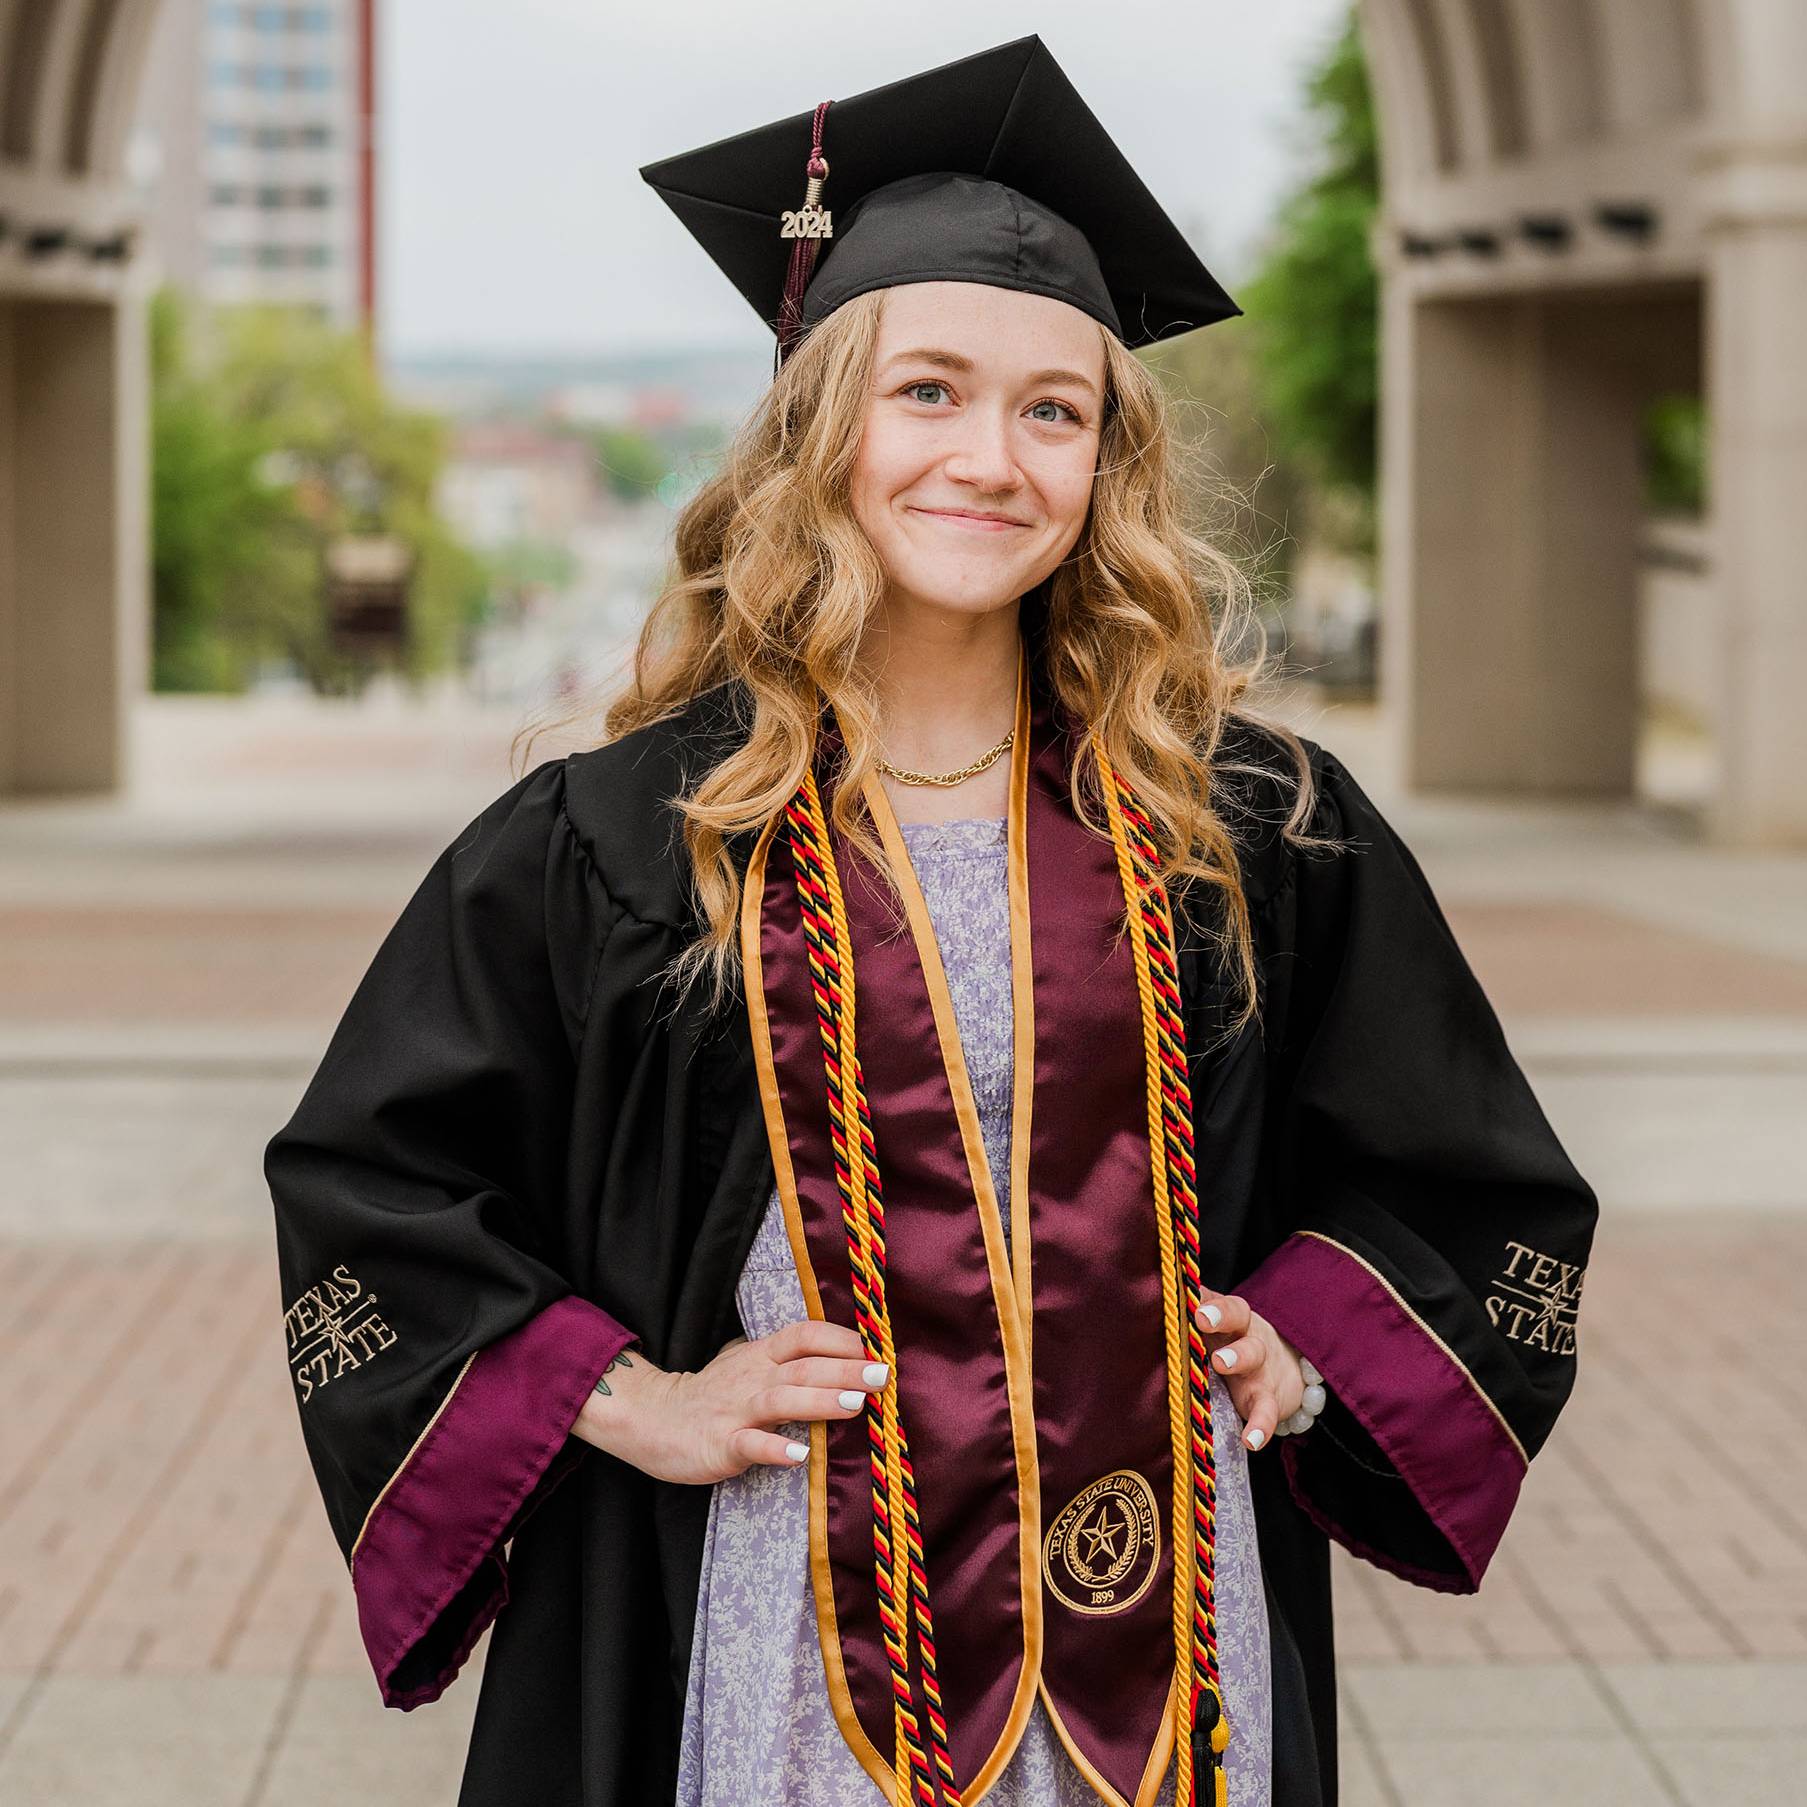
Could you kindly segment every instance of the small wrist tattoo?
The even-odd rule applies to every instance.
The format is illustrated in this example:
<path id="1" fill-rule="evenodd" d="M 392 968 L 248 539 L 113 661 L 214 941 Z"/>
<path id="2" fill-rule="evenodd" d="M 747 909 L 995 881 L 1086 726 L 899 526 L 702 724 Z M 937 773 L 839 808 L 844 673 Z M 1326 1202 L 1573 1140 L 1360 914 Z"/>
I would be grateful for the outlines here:
<path id="1" fill-rule="evenodd" d="M 612 1396 L 612 1390 L 606 1381 L 606 1375 L 618 1366 L 633 1366 L 625 1349 L 614 1357 L 605 1369 L 603 1377 L 599 1378 L 593 1391 L 604 1396 Z"/>

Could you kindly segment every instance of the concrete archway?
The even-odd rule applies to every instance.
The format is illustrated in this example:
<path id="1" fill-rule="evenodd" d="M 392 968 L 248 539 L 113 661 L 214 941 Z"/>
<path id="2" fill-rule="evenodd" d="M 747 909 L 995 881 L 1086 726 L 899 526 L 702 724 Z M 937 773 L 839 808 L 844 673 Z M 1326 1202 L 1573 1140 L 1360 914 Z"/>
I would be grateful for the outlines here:
<path id="1" fill-rule="evenodd" d="M 147 639 L 144 298 L 135 276 L 137 208 L 120 166 L 140 71 L 159 0 L 0 0 L 0 794 L 109 789 L 124 779 L 126 702 L 144 687 Z"/>
<path id="2" fill-rule="evenodd" d="M 1719 758 L 1709 826 L 1716 839 L 1752 844 L 1807 842 L 1807 450 L 1807 356 L 1797 298 L 1807 291 L 1807 11 L 1790 0 L 1360 0 L 1381 125 L 1384 197 L 1374 244 L 1383 279 L 1382 679 L 1406 780 L 1417 786 L 1625 795 L 1633 785 L 1637 714 L 1638 424 L 1642 402 L 1665 389 L 1700 388 L 1710 413 L 1711 577 L 1719 624 L 1714 726 Z"/>

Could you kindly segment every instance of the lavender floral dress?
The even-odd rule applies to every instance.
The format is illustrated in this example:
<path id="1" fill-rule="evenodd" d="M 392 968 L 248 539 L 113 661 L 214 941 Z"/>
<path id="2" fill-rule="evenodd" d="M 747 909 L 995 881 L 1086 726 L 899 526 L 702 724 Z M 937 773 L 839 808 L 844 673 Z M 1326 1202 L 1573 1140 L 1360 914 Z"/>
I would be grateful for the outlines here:
<path id="1" fill-rule="evenodd" d="M 808 1570 L 808 1467 L 755 1466 L 714 1486 L 706 1531 L 675 1807 L 872 1807 L 884 1798 L 847 1746 L 834 1720 L 827 1691 Z M 901 825 L 940 944 L 991 1170 L 1008 1223 L 1013 1040 L 1005 825 L 1003 819 Z M 1220 1436 L 1218 1446 L 1217 1580 L 1220 1659 L 1233 1737 L 1227 1769 L 1231 1807 L 1269 1807 L 1271 1728 L 1267 1623 L 1244 1449 L 1235 1436 Z M 984 1798 L 998 1807 L 1091 1807 L 1099 1798 L 1066 1753 L 1037 1696 L 1019 1746 Z M 737 1300 L 745 1334 L 756 1340 L 808 1315 L 775 1190 L 738 1282 Z M 1218 1424 L 1237 1423 L 1227 1392 L 1213 1375 L 1213 1406 Z M 1174 1773 L 1170 1762 L 1157 1803 L 1173 1807 Z M 778 1428 L 806 1439 L 806 1425 Z"/>

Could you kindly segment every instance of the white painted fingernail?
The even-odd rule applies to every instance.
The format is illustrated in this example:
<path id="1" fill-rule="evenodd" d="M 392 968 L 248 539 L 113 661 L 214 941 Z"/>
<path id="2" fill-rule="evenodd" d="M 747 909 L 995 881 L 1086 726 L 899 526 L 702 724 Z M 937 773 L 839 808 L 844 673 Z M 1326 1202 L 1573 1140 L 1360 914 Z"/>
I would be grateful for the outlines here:
<path id="1" fill-rule="evenodd" d="M 866 1364 L 862 1370 L 862 1380 L 868 1387 L 882 1387 L 888 1378 L 888 1364 L 883 1362 L 871 1362 Z"/>
<path id="2" fill-rule="evenodd" d="M 1232 1348 L 1226 1348 L 1218 1352 L 1216 1359 L 1220 1367 L 1225 1370 L 1233 1369 L 1236 1364 L 1237 1358 L 1236 1351 Z"/>
<path id="3" fill-rule="evenodd" d="M 807 1445 L 793 1441 L 786 1444 L 786 1453 L 793 1462 L 803 1462 L 809 1454 Z"/>
<path id="4" fill-rule="evenodd" d="M 838 1393 L 839 1402 L 843 1408 L 851 1410 L 857 1408 L 865 1403 L 866 1394 L 853 1390 L 844 1390 Z"/>
<path id="5" fill-rule="evenodd" d="M 1249 1429 L 1246 1439 L 1248 1447 L 1252 1449 L 1260 1449 L 1266 1438 L 1266 1434 L 1260 1427 Z"/>
<path id="6" fill-rule="evenodd" d="M 1213 1304 L 1205 1304 L 1202 1308 L 1202 1315 L 1211 1328 L 1215 1329 L 1222 1323 L 1222 1313 L 1220 1308 Z"/>

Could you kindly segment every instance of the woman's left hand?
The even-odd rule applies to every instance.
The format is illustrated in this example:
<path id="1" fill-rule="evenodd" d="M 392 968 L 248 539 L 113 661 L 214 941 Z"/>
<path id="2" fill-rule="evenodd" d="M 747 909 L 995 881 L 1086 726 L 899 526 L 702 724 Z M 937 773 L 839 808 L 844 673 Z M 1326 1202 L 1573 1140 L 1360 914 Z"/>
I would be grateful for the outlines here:
<path id="1" fill-rule="evenodd" d="M 1224 1379 L 1233 1402 L 1244 1423 L 1243 1441 L 1249 1449 L 1259 1449 L 1271 1440 L 1278 1424 L 1300 1409 L 1306 1383 L 1300 1367 L 1300 1353 L 1241 1298 L 1202 1289 L 1198 1321 L 1214 1368 Z"/>

